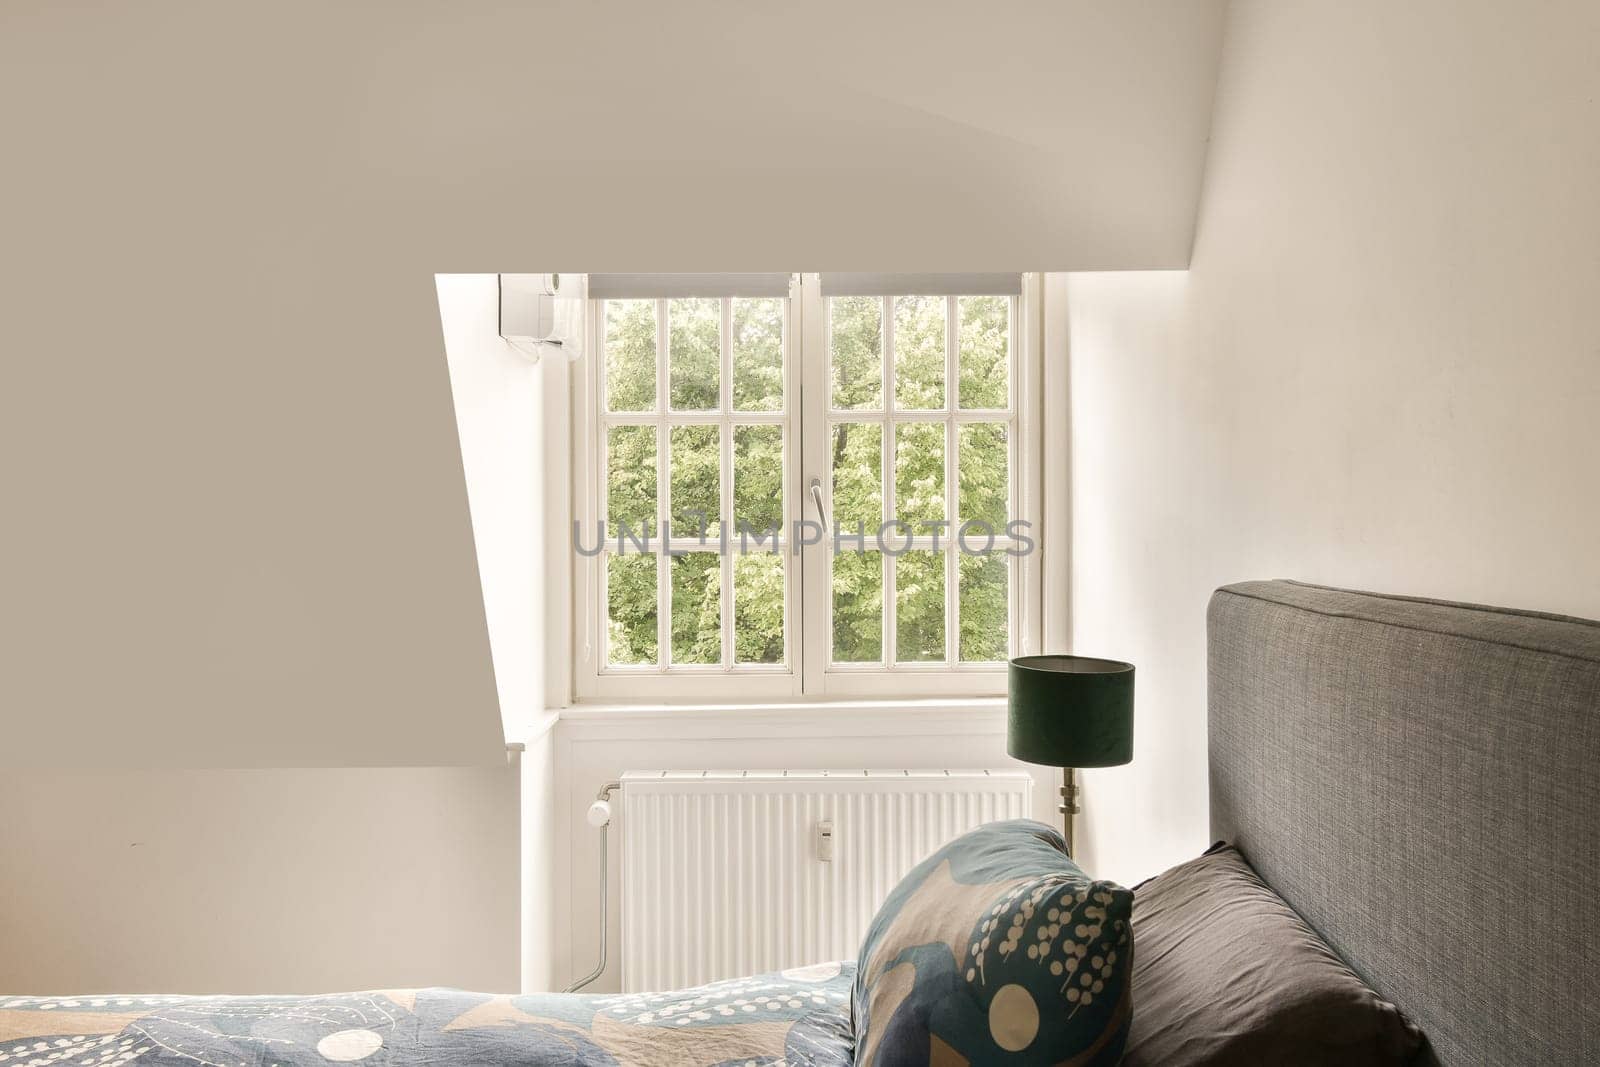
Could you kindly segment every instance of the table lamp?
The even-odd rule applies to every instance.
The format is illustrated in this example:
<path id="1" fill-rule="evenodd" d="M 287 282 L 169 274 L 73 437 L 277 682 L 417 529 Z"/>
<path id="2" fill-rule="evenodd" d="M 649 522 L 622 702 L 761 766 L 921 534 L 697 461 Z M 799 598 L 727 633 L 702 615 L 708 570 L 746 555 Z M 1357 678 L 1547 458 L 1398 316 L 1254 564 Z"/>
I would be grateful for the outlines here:
<path id="1" fill-rule="evenodd" d="M 1069 856 L 1073 851 L 1073 817 L 1078 811 L 1075 769 L 1128 764 L 1132 759 L 1134 667 L 1126 662 L 1069 655 L 1037 655 L 1014 658 L 1009 662 L 1007 751 L 1011 756 L 1027 762 L 1063 768 L 1062 802 L 1060 808 L 1064 818 L 1064 836 Z"/>

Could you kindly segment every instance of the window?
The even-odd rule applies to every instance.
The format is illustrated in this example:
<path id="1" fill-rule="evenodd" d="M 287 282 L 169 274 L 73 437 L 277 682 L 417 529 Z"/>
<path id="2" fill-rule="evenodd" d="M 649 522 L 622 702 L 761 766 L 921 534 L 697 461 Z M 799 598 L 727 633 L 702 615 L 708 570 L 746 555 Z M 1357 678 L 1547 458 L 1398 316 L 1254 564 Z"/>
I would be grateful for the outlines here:
<path id="1" fill-rule="evenodd" d="M 1036 375 L 1037 330 L 1028 328 L 1029 289 L 1014 275 L 616 275 L 591 277 L 590 339 L 575 408 L 575 611 L 578 695 L 582 698 L 663 700 L 1002 693 L 1006 658 L 1032 646 L 1038 624 L 1033 500 L 1026 388 Z"/>

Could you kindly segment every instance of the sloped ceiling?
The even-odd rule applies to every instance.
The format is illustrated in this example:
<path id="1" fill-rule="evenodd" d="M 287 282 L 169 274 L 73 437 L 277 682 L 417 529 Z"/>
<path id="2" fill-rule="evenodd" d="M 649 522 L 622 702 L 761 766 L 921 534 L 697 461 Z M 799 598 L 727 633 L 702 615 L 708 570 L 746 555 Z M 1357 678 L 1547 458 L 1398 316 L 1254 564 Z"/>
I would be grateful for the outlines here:
<path id="1" fill-rule="evenodd" d="M 499 758 L 500 731 L 433 288 L 434 272 L 473 270 L 1110 269 L 1183 267 L 1188 257 L 1221 31 L 1221 0 L 1099 3 L 617 3 L 95 4 L 23 2 L 0 8 L 0 98 L 6 218 L 0 273 L 6 523 L 2 761 L 240 765 L 468 762 Z"/>

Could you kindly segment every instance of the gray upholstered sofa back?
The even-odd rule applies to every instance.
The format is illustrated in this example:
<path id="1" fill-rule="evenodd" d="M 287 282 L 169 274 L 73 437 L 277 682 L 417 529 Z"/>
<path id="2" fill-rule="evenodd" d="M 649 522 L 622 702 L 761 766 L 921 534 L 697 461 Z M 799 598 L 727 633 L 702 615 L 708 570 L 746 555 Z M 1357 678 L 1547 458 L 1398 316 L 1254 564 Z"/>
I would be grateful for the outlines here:
<path id="1" fill-rule="evenodd" d="M 1213 835 L 1236 842 L 1255 867 L 1372 985 L 1418 1021 L 1443 1063 L 1600 1063 L 1600 623 L 1548 615 L 1376 595 L 1272 580 L 1228 586 L 1214 594 L 1209 611 L 1210 794 Z"/>

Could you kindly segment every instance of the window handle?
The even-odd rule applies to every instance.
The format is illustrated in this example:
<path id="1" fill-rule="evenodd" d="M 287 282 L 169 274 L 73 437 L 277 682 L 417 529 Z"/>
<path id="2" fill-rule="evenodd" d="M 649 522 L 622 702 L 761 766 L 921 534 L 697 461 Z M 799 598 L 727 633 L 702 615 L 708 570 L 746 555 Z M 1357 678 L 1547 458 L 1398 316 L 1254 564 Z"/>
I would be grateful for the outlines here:
<path id="1" fill-rule="evenodd" d="M 810 493 L 817 509 L 818 515 L 825 532 L 830 528 L 826 510 L 823 500 L 822 486 L 819 478 L 815 477 L 810 482 Z"/>

